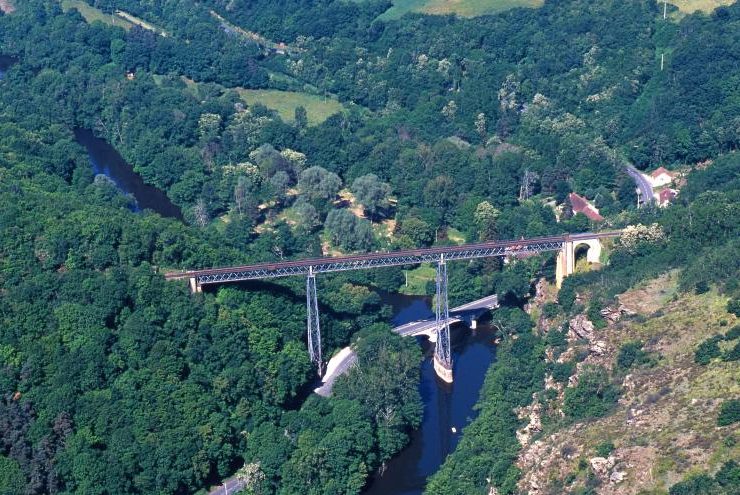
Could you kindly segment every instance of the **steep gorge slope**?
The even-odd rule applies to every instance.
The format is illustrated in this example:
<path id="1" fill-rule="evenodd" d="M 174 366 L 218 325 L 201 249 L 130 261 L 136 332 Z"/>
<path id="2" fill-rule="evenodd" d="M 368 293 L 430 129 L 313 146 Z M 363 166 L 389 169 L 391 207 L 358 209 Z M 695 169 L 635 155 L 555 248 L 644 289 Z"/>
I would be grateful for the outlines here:
<path id="1" fill-rule="evenodd" d="M 671 272 L 649 281 L 618 296 L 621 311 L 610 311 L 607 327 L 599 330 L 583 317 L 570 319 L 567 349 L 556 358 L 551 346 L 546 353 L 551 361 L 563 362 L 575 356 L 585 357 L 578 365 L 566 388 L 575 385 L 583 371 L 591 365 L 608 367 L 615 382 L 621 381 L 621 396 L 612 411 L 602 418 L 571 423 L 561 419 L 563 387 L 549 377 L 548 387 L 557 392 L 557 396 L 534 409 L 541 414 L 542 430 L 522 450 L 517 464 L 523 471 L 519 486 L 524 493 L 581 493 L 620 494 L 661 493 L 687 476 L 702 471 L 716 472 L 725 461 L 740 459 L 740 424 L 717 427 L 717 418 L 722 401 L 740 396 L 740 362 L 715 359 L 705 366 L 695 363 L 695 350 L 706 339 L 729 331 L 739 321 L 727 311 L 727 298 L 713 290 L 702 294 L 681 294 L 677 292 L 677 273 Z M 645 344 L 630 365 L 627 348 L 637 349 L 636 341 Z M 719 344 L 723 352 L 738 342 L 734 340 Z"/>

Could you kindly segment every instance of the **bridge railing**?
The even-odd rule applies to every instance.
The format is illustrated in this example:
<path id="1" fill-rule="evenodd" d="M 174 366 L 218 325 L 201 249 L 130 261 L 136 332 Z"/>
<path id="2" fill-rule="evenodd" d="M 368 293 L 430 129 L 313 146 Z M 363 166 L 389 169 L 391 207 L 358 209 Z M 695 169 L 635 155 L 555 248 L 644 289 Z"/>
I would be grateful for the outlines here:
<path id="1" fill-rule="evenodd" d="M 315 274 L 416 264 L 427 262 L 438 262 L 441 256 L 450 261 L 510 255 L 523 255 L 560 250 L 566 240 L 590 239 L 619 236 L 622 232 L 595 233 L 553 236 L 507 241 L 497 241 L 467 245 L 408 250 L 385 253 L 375 253 L 338 257 L 329 257 L 221 268 L 168 273 L 165 277 L 169 280 L 195 278 L 198 285 L 203 285 L 292 276 L 308 275 L 310 270 Z"/>

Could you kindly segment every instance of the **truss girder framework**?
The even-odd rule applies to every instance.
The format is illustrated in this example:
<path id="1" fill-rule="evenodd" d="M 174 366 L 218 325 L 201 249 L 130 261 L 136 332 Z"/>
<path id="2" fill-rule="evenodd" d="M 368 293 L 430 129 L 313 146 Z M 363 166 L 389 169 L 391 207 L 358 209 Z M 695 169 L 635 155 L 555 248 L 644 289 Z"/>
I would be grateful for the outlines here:
<path id="1" fill-rule="evenodd" d="M 214 273 L 196 274 L 199 285 L 214 284 L 291 276 L 308 275 L 311 271 L 315 274 L 415 264 L 426 262 L 437 263 L 440 259 L 440 252 L 435 253 L 401 254 L 395 255 L 391 253 L 381 256 L 369 256 L 365 258 L 345 260 L 339 259 L 334 261 L 330 258 L 323 260 L 311 260 L 311 265 L 296 264 L 284 266 L 278 264 L 274 266 L 256 265 L 252 267 L 235 268 L 234 270 L 221 270 Z M 523 255 L 560 250 L 563 245 L 563 240 L 554 240 L 528 244 L 515 249 L 503 246 L 496 246 L 486 247 L 472 246 L 468 249 L 457 249 L 443 254 L 446 261 L 461 260 L 510 255 Z"/>
<path id="2" fill-rule="evenodd" d="M 309 270 L 306 286 L 307 306 L 307 344 L 311 361 L 317 366 L 319 376 L 321 376 L 323 371 L 323 365 L 321 351 L 321 338 L 315 276 L 312 270 Z"/>
<path id="3" fill-rule="evenodd" d="M 436 277 L 436 297 L 435 299 L 437 339 L 435 346 L 435 353 L 439 361 L 448 369 L 452 369 L 452 361 L 450 339 L 449 314 L 447 283 L 447 270 L 445 260 L 445 256 L 441 255 L 440 259 L 437 266 Z"/>

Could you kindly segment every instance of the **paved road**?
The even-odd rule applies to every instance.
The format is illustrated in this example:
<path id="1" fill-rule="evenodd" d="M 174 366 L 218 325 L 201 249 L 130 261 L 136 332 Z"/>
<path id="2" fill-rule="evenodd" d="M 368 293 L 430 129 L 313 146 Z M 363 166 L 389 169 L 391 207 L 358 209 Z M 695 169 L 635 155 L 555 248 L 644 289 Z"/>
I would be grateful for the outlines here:
<path id="1" fill-rule="evenodd" d="M 323 378 L 321 386 L 315 389 L 316 394 L 326 397 L 331 394 L 334 383 L 338 377 L 346 373 L 357 361 L 357 355 L 349 347 L 343 349 L 329 361 L 326 374 Z M 491 295 L 455 308 L 450 310 L 450 323 L 456 323 L 462 321 L 468 317 L 477 317 L 484 312 L 498 306 L 498 295 Z M 431 330 L 437 324 L 433 318 L 409 323 L 396 327 L 392 331 L 403 336 L 413 336 L 422 334 Z"/>
<path id="2" fill-rule="evenodd" d="M 655 201 L 652 187 L 650 183 L 641 172 L 631 165 L 626 165 L 626 173 L 632 177 L 641 193 L 643 204 L 653 203 Z"/>
<path id="3" fill-rule="evenodd" d="M 486 310 L 492 309 L 498 306 L 498 300 L 497 295 L 492 295 L 457 307 L 450 310 L 450 324 L 459 322 L 470 316 L 477 317 Z M 431 319 L 426 319 L 405 324 L 393 329 L 393 332 L 403 336 L 415 336 L 430 331 L 436 325 L 436 321 Z"/>
<path id="4" fill-rule="evenodd" d="M 232 477 L 224 481 L 222 485 L 209 491 L 209 495 L 233 495 L 235 494 L 244 487 L 244 483 L 241 481 L 236 479 L 236 477 Z"/>

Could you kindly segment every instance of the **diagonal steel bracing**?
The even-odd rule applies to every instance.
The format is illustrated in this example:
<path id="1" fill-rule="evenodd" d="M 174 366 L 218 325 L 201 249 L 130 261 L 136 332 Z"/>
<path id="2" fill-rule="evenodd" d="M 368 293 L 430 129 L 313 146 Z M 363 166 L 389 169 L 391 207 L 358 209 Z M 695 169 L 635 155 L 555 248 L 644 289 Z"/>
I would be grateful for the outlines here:
<path id="1" fill-rule="evenodd" d="M 309 273 L 307 277 L 306 291 L 307 301 L 307 341 L 310 359 L 317 366 L 319 377 L 323 372 L 323 366 L 321 350 L 321 338 L 315 274 L 312 269 L 309 269 Z"/>
<path id="2" fill-rule="evenodd" d="M 449 251 L 439 249 L 421 250 L 417 253 L 379 254 L 333 259 L 329 258 L 269 264 L 263 264 L 225 269 L 201 270 L 190 272 L 199 285 L 215 284 L 302 275 L 306 276 L 311 268 L 314 274 L 416 264 L 427 262 L 435 263 L 439 261 L 440 254 L 444 254 L 446 260 L 450 261 L 510 255 L 522 255 L 561 250 L 563 244 L 563 240 L 557 239 L 519 246 L 477 246 Z M 186 271 L 183 275 L 173 273 L 173 278 L 178 276 L 182 278 L 190 274 Z"/>
<path id="3" fill-rule="evenodd" d="M 448 369 L 452 369 L 452 362 L 450 340 L 449 313 L 447 283 L 447 268 L 444 254 L 441 255 L 437 265 L 436 278 L 436 318 L 437 340 L 435 346 L 435 354 L 438 360 Z"/>
<path id="4" fill-rule="evenodd" d="M 192 287 L 199 289 L 204 285 L 301 275 L 307 277 L 307 338 L 310 357 L 321 375 L 323 371 L 320 328 L 315 274 L 416 264 L 427 262 L 437 264 L 436 326 L 438 335 L 434 357 L 451 372 L 452 364 L 450 344 L 446 261 L 503 256 L 517 256 L 562 250 L 566 242 L 615 237 L 620 236 L 621 230 L 612 232 L 572 234 L 507 241 L 497 241 L 475 244 L 400 251 L 388 253 L 374 253 L 333 258 L 325 258 L 267 263 L 245 266 L 166 273 L 167 280 L 189 279 Z"/>

